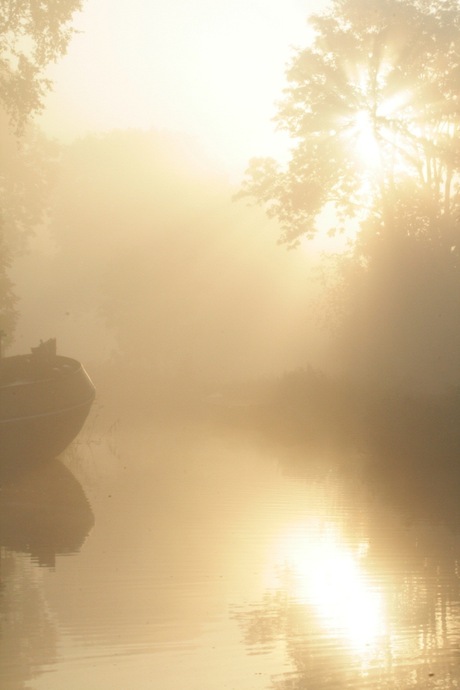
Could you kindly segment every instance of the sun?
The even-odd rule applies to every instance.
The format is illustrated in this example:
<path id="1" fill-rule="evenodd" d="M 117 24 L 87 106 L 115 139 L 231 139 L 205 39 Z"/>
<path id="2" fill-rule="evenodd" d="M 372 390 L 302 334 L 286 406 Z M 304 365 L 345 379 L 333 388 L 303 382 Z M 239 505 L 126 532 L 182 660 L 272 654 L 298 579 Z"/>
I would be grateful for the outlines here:
<path id="1" fill-rule="evenodd" d="M 399 84 L 397 76 L 397 56 L 389 55 L 387 60 L 382 60 L 376 69 L 365 63 L 354 63 L 348 62 L 343 65 L 343 88 L 340 99 L 348 104 L 345 111 L 338 118 L 335 130 L 338 140 L 338 145 L 345 146 L 349 160 L 353 162 L 358 173 L 369 182 L 372 179 L 380 184 L 385 176 L 409 176 L 414 174 L 414 161 L 418 157 L 416 150 L 420 132 L 416 132 L 416 122 L 420 119 L 417 115 L 417 99 L 407 84 Z"/>
<path id="2" fill-rule="evenodd" d="M 413 175 L 416 170 L 415 165 L 414 147 L 421 134 L 414 124 L 413 95 L 407 88 L 385 97 L 373 95 L 366 90 L 361 93 L 362 106 L 356 108 L 348 118 L 343 133 L 353 153 L 357 166 L 369 176 L 378 175 L 381 180 L 383 176 L 404 177 Z"/>
<path id="3" fill-rule="evenodd" d="M 361 109 L 356 112 L 351 119 L 350 134 L 355 150 L 355 154 L 360 164 L 369 169 L 374 169 L 381 164 L 381 152 L 374 120 L 371 112 L 366 109 Z"/>

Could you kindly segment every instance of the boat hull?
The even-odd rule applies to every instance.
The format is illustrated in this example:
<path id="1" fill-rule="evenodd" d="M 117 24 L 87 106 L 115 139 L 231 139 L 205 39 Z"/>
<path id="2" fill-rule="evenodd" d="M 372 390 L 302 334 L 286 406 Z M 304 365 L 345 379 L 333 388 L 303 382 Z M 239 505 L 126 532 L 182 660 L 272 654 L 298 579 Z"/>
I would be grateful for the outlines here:
<path id="1" fill-rule="evenodd" d="M 2 461 L 32 460 L 59 455 L 78 435 L 88 415 L 95 397 L 95 389 L 87 373 L 79 362 L 70 358 L 59 356 L 54 357 L 52 366 L 37 367 L 32 357 L 24 355 L 2 359 L 3 376 L 0 388 L 0 457 Z"/>

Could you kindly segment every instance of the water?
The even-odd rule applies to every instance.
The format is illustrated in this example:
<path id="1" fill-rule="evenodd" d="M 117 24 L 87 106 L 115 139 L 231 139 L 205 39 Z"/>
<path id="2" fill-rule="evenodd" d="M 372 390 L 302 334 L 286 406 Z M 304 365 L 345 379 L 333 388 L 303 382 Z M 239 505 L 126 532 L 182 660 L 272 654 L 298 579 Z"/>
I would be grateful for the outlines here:
<path id="1" fill-rule="evenodd" d="M 0 504 L 2 557 L 0 679 L 1 690 L 123 690 L 127 688 L 173 690 L 304 690 L 354 688 L 455 688 L 460 686 L 460 605 L 458 524 L 452 510 L 442 512 L 443 498 L 427 505 L 430 489 L 421 500 L 362 469 L 358 460 L 330 452 L 274 446 L 217 429 L 180 424 L 159 431 L 154 426 L 111 433 L 94 443 L 77 445 L 62 461 L 55 461 L 3 483 Z"/>

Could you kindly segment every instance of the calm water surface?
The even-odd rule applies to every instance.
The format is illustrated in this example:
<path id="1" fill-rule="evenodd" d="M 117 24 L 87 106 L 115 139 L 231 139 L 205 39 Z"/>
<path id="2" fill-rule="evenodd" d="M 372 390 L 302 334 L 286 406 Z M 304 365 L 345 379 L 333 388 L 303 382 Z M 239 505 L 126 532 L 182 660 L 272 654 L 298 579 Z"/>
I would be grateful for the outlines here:
<path id="1" fill-rule="evenodd" d="M 1 494 L 1 610 L 0 687 L 4 690 L 123 690 L 127 688 L 173 690 L 314 690 L 318 688 L 458 688 L 460 684 L 460 591 L 458 575 L 459 541 L 456 520 L 410 508 L 412 497 L 396 491 L 381 491 L 380 481 L 364 480 L 353 460 L 318 451 L 271 447 L 221 431 L 176 425 L 157 433 L 149 428 L 127 434 L 119 432 L 90 445 L 78 444 L 66 457 L 3 483 Z"/>

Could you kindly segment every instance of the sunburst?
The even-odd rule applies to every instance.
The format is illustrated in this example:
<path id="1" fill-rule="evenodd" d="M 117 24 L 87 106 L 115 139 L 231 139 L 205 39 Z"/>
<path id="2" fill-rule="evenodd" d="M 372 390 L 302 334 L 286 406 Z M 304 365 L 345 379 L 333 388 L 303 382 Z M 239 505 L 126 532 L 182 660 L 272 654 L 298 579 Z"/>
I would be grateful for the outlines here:
<path id="1" fill-rule="evenodd" d="M 355 104 L 346 115 L 341 117 L 337 130 L 350 155 L 363 178 L 363 187 L 367 188 L 372 179 L 380 184 L 383 179 L 409 177 L 416 174 L 417 142 L 421 134 L 417 131 L 414 93 L 405 87 L 389 93 L 388 80 L 393 68 L 392 64 L 382 64 L 377 74 L 373 76 L 363 68 L 357 68 L 347 74 L 348 88 L 355 97 L 351 100 Z"/>

